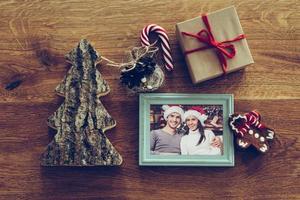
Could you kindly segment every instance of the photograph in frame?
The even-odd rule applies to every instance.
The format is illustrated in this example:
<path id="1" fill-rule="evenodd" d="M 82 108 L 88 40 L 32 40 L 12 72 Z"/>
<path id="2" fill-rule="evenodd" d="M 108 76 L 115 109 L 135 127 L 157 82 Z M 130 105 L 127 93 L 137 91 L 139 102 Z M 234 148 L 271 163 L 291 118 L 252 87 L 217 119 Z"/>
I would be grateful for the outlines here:
<path id="1" fill-rule="evenodd" d="M 234 161 L 233 138 L 228 127 L 228 116 L 233 113 L 233 96 L 229 94 L 153 94 L 140 94 L 140 141 L 139 164 L 147 166 L 213 166 L 234 166 Z"/>

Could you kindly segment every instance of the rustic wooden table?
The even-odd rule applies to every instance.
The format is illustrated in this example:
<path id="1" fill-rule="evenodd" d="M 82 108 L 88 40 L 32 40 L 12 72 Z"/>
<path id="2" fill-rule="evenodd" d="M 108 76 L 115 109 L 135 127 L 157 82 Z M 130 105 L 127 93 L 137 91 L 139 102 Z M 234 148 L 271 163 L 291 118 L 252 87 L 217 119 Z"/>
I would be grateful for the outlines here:
<path id="1" fill-rule="evenodd" d="M 300 36 L 300 4 L 298 0 L 276 1 L 245 0 L 241 1 L 182 0 L 146 1 L 98 1 L 94 0 L 64 2 L 57 0 L 47 1 L 37 0 L 33 1 L 1 1 L 0 6 L 0 133 L 0 199 L 183 199 L 188 198 L 197 199 L 300 199 L 299 176 L 300 86 Z M 118 122 L 117 127 L 107 132 L 107 136 L 124 158 L 122 167 L 74 168 L 41 168 L 39 157 L 54 134 L 46 125 L 46 118 L 56 110 L 63 100 L 54 94 L 54 88 L 62 79 L 68 68 L 63 55 L 72 49 L 81 38 L 86 38 L 93 43 L 100 54 L 121 63 L 125 51 L 131 47 L 139 45 L 139 32 L 147 23 L 156 23 L 164 27 L 169 33 L 176 69 L 172 74 L 167 74 L 165 86 L 158 92 L 199 93 L 231 93 L 235 95 L 235 111 L 245 112 L 255 108 L 261 112 L 264 122 L 276 130 L 277 135 L 270 152 L 264 156 L 252 150 L 246 151 L 236 150 L 236 166 L 232 168 L 200 167 L 138 167 L 138 97 L 128 95 L 119 84 L 119 71 L 102 65 L 99 69 L 112 88 L 111 93 L 101 99 L 106 108 Z M 200 13 L 214 11 L 231 5 L 236 6 L 244 31 L 247 35 L 249 44 L 255 63 L 241 71 L 197 85 L 192 84 L 175 35 L 175 23 L 195 17 Z M 6 84 L 19 79 L 24 80 L 18 87 L 10 91 L 5 90 Z"/>

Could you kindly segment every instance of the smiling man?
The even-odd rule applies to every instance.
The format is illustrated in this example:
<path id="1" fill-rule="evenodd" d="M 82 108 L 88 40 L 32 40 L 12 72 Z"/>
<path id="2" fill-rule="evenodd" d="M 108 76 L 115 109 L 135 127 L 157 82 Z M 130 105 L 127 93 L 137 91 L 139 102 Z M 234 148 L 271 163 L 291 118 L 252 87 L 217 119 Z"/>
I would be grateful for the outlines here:
<path id="1" fill-rule="evenodd" d="M 163 108 L 165 110 L 164 114 L 164 118 L 166 121 L 166 126 L 160 129 L 151 131 L 150 149 L 152 154 L 180 154 L 180 142 L 182 135 L 177 133 L 176 134 L 176 129 L 181 123 L 184 112 L 182 108 L 176 105 L 170 106 L 166 106 L 167 105 L 163 106 Z"/>

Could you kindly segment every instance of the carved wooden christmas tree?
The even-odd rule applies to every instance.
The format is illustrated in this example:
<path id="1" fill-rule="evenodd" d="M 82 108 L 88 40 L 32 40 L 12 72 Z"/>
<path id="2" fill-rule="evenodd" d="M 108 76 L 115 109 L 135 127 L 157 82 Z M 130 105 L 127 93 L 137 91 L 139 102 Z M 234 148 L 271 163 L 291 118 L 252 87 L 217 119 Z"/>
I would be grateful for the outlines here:
<path id="1" fill-rule="evenodd" d="M 41 164 L 44 166 L 87 166 L 110 165 L 120 165 L 122 162 L 122 158 L 104 134 L 105 131 L 112 128 L 116 125 L 116 121 L 111 117 L 98 98 L 109 93 L 110 89 L 106 81 L 102 79 L 101 75 L 97 69 L 95 63 L 99 58 L 98 54 L 88 42 L 87 40 L 81 40 L 77 47 L 66 56 L 68 61 L 73 65 L 60 85 L 55 89 L 58 95 L 65 97 L 65 101 L 58 109 L 55 113 L 48 118 L 48 125 L 57 130 L 57 133 L 52 141 L 47 147 L 46 151 L 42 155 Z"/>

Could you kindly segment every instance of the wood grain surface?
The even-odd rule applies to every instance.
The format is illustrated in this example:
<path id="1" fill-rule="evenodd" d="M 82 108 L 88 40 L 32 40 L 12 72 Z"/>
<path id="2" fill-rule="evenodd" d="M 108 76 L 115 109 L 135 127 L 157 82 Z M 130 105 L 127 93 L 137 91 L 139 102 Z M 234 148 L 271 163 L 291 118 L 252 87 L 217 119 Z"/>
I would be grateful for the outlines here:
<path id="1" fill-rule="evenodd" d="M 300 199 L 299 175 L 300 103 L 300 2 L 296 0 L 244 0 L 240 1 L 234 0 L 169 0 L 157 1 L 151 0 L 105 1 L 87 0 L 58 1 L 60 0 L 44 1 L 39 0 L 25 1 L 0 1 L 0 199 L 192 199 Z M 232 168 L 200 167 L 138 167 L 138 97 L 127 94 L 125 89 L 119 85 L 119 70 L 103 65 L 99 69 L 111 87 L 111 93 L 101 99 L 104 105 L 117 122 L 117 127 L 107 132 L 107 136 L 123 157 L 124 163 L 119 167 L 75 168 L 41 168 L 39 157 L 55 133 L 47 127 L 46 120 L 59 106 L 63 100 L 54 94 L 54 89 L 62 79 L 69 67 L 63 56 L 72 49 L 81 38 L 88 38 L 101 55 L 120 63 L 126 53 L 131 47 L 139 45 L 139 34 L 144 25 L 156 22 L 168 31 L 175 64 L 175 72 L 166 74 L 166 84 L 157 92 L 202 93 L 231 93 L 235 95 L 235 111 L 244 112 L 256 109 L 262 114 L 264 122 L 276 131 L 277 135 L 270 152 L 265 155 L 261 155 L 252 149 L 243 151 L 236 148 L 236 166 Z M 214 11 L 235 4 L 255 62 L 243 70 L 197 85 L 192 84 L 181 52 L 175 36 L 175 24 L 196 16 L 201 13 Z M 20 78 L 23 82 L 16 88 L 9 91 L 5 89 L 8 84 Z"/>

